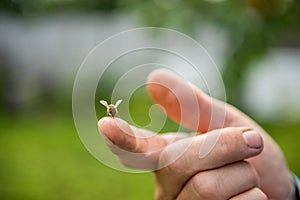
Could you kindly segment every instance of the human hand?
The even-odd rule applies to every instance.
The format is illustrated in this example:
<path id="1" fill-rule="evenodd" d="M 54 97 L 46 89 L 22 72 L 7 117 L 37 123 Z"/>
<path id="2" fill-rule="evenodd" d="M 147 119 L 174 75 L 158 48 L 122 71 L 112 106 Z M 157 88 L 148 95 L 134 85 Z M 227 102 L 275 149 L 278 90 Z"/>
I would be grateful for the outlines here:
<path id="1" fill-rule="evenodd" d="M 206 134 L 191 137 L 187 134 L 171 134 L 157 135 L 149 131 L 130 126 L 125 121 L 115 118 L 102 118 L 98 123 L 100 131 L 106 138 L 107 143 L 123 164 L 130 167 L 156 170 L 157 190 L 156 199 L 198 199 L 202 197 L 206 199 L 227 199 L 233 197 L 237 199 L 244 197 L 248 199 L 292 199 L 294 188 L 292 179 L 280 149 L 267 133 L 248 117 L 233 107 L 217 100 L 213 100 L 194 86 L 188 83 L 166 70 L 156 70 L 150 74 L 148 81 L 148 90 L 154 101 L 162 106 L 169 117 L 189 128 Z M 203 158 L 199 159 L 199 150 L 204 143 L 207 135 L 216 133 L 219 137 L 213 149 Z M 188 97 L 195 93 L 197 106 L 190 102 Z M 183 104 L 179 104 L 178 99 L 187 99 Z M 187 142 L 191 144 L 188 149 L 184 148 Z M 178 152 L 183 152 L 182 156 L 177 159 Z M 248 140 L 244 140 L 245 133 L 249 136 Z M 194 119 L 199 117 L 199 112 L 202 120 Z M 253 148 L 246 142 L 254 144 Z M 126 154 L 124 150 L 133 153 Z M 224 124 L 222 119 L 218 119 L 223 115 Z M 223 108 L 225 108 L 226 114 L 224 115 Z M 209 132 L 216 129 L 220 131 Z M 249 129 L 254 130 L 249 133 Z M 163 166 L 160 170 L 158 166 Z M 262 140 L 264 144 L 263 149 Z"/>

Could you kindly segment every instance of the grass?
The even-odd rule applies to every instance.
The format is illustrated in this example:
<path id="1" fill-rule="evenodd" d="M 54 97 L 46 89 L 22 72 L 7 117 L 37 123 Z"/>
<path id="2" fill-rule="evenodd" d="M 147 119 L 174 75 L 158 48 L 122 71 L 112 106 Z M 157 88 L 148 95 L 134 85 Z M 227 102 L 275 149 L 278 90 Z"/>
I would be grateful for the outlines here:
<path id="1" fill-rule="evenodd" d="M 81 142 L 76 132 L 71 116 L 59 115 L 44 115 L 42 116 L 13 119 L 1 118 L 0 149 L 0 199 L 16 200 L 20 199 L 24 200 L 45 199 L 43 200 L 64 199 L 80 200 L 83 199 L 117 199 L 130 200 L 141 199 L 145 200 L 149 199 L 153 199 L 154 189 L 153 179 L 152 175 L 148 173 L 140 174 L 132 174 L 120 172 L 104 166 L 90 155 Z M 263 125 L 272 135 L 282 148 L 290 167 L 296 174 L 300 175 L 300 162 L 298 152 L 300 143 L 298 139 L 300 127 L 300 123 L 299 125 L 285 126 Z"/>
<path id="2" fill-rule="evenodd" d="M 66 117 L 52 116 L 31 120 L 27 119 L 17 120 L 1 120 L 0 150 L 0 198 L 12 200 L 15 199 L 42 199 L 46 200 L 61 199 L 122 199 L 126 200 L 145 199 L 153 199 L 154 188 L 153 183 L 153 178 L 151 174 L 131 174 L 119 172 L 104 166 L 89 154 L 81 142 L 73 125 L 73 121 Z"/>

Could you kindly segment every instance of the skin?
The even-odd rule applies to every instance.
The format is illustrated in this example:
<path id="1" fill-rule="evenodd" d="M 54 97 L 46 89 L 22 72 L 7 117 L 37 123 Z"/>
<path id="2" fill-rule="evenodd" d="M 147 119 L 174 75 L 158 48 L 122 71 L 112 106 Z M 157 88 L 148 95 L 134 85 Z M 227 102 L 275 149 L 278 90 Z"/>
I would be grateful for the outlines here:
<path id="1" fill-rule="evenodd" d="M 107 144 L 124 165 L 133 168 L 154 170 L 156 189 L 155 199 L 159 200 L 210 199 L 218 200 L 225 199 L 235 200 L 244 199 L 255 200 L 259 199 L 286 200 L 294 200 L 294 188 L 293 181 L 280 148 L 266 132 L 250 118 L 234 107 L 223 102 L 213 99 L 191 84 L 169 71 L 164 69 L 154 70 L 149 76 L 147 85 L 148 91 L 155 102 L 161 106 L 168 117 L 188 128 L 198 133 L 194 135 L 182 133 L 171 133 L 158 135 L 150 131 L 131 126 L 121 119 L 106 117 L 99 120 L 98 125 L 100 133 L 105 137 Z M 217 139 L 215 144 L 205 156 L 200 158 L 198 153 L 205 144 L 208 135 L 215 135 Z M 185 144 L 190 144 L 187 149 Z M 178 153 L 183 154 L 177 157 Z"/>

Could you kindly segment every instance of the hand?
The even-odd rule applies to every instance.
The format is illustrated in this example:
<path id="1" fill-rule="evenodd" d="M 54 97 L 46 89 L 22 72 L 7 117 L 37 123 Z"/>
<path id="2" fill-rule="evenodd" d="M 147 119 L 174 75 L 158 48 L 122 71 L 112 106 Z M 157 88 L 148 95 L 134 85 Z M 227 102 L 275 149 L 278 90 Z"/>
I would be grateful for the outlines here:
<path id="1" fill-rule="evenodd" d="M 154 101 L 162 106 L 169 117 L 189 128 L 205 134 L 201 134 L 191 138 L 188 134 L 171 134 L 157 135 L 149 131 L 130 126 L 125 121 L 115 118 L 102 118 L 98 123 L 100 131 L 107 139 L 107 143 L 123 164 L 130 167 L 156 170 L 157 190 L 156 199 L 198 199 L 202 197 L 209 199 L 238 199 L 245 197 L 252 199 L 293 199 L 294 188 L 292 179 L 280 149 L 264 130 L 253 121 L 234 107 L 217 100 L 213 100 L 198 89 L 167 70 L 156 70 L 150 74 L 148 81 L 148 90 Z M 216 144 L 210 153 L 203 158 L 199 159 L 199 150 L 204 143 L 206 136 L 214 133 L 217 128 L 219 137 Z M 192 145 L 187 149 L 183 150 L 184 144 L 193 140 Z M 183 155 L 177 159 L 172 158 L 182 151 Z M 247 135 L 249 136 L 248 140 L 243 138 Z M 124 150 L 132 153 L 124 153 Z M 159 170 L 159 166 L 165 166 Z M 249 133 L 249 129 L 254 130 Z M 188 98 L 193 96 L 197 98 Z M 264 144 L 263 149 L 262 140 Z"/>

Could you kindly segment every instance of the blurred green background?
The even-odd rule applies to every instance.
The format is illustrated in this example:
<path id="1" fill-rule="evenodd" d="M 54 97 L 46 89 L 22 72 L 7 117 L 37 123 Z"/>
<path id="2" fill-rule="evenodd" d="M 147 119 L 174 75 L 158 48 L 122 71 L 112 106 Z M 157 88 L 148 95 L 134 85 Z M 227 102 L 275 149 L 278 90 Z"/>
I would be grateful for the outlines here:
<path id="1" fill-rule="evenodd" d="M 182 32 L 194 38 L 201 43 L 206 32 L 200 27 L 213 27 L 212 32 L 221 33 L 221 47 L 212 42 L 214 36 L 204 43 L 212 55 L 218 62 L 225 84 L 228 102 L 236 106 L 257 120 L 281 146 L 291 170 L 300 176 L 300 161 L 298 157 L 300 121 L 300 85 L 299 57 L 300 47 L 300 2 L 291 0 L 274 0 L 266 1 L 258 0 L 234 1 L 210 0 L 155 0 L 149 1 L 125 0 L 69 0 L 51 1 L 39 0 L 19 1 L 1 0 L 0 5 L 0 151 L 0 199 L 153 199 L 154 187 L 152 174 L 130 174 L 117 171 L 105 166 L 92 157 L 84 147 L 77 134 L 72 117 L 72 87 L 76 72 L 87 53 L 98 43 L 112 35 L 130 28 L 144 26 L 155 26 L 171 28 Z M 137 123 L 143 125 L 149 120 L 148 116 L 143 114 L 145 107 L 137 102 L 146 102 L 150 105 L 149 97 L 142 92 L 137 92 L 130 103 L 130 111 Z M 101 93 L 101 98 L 110 99 L 114 81 L 109 78 L 103 80 L 106 90 Z M 105 108 L 97 104 L 97 98 L 95 103 L 99 118 L 105 114 Z M 169 120 L 163 131 L 176 130 L 177 126 Z M 112 73 L 105 77 L 113 77 Z"/>

